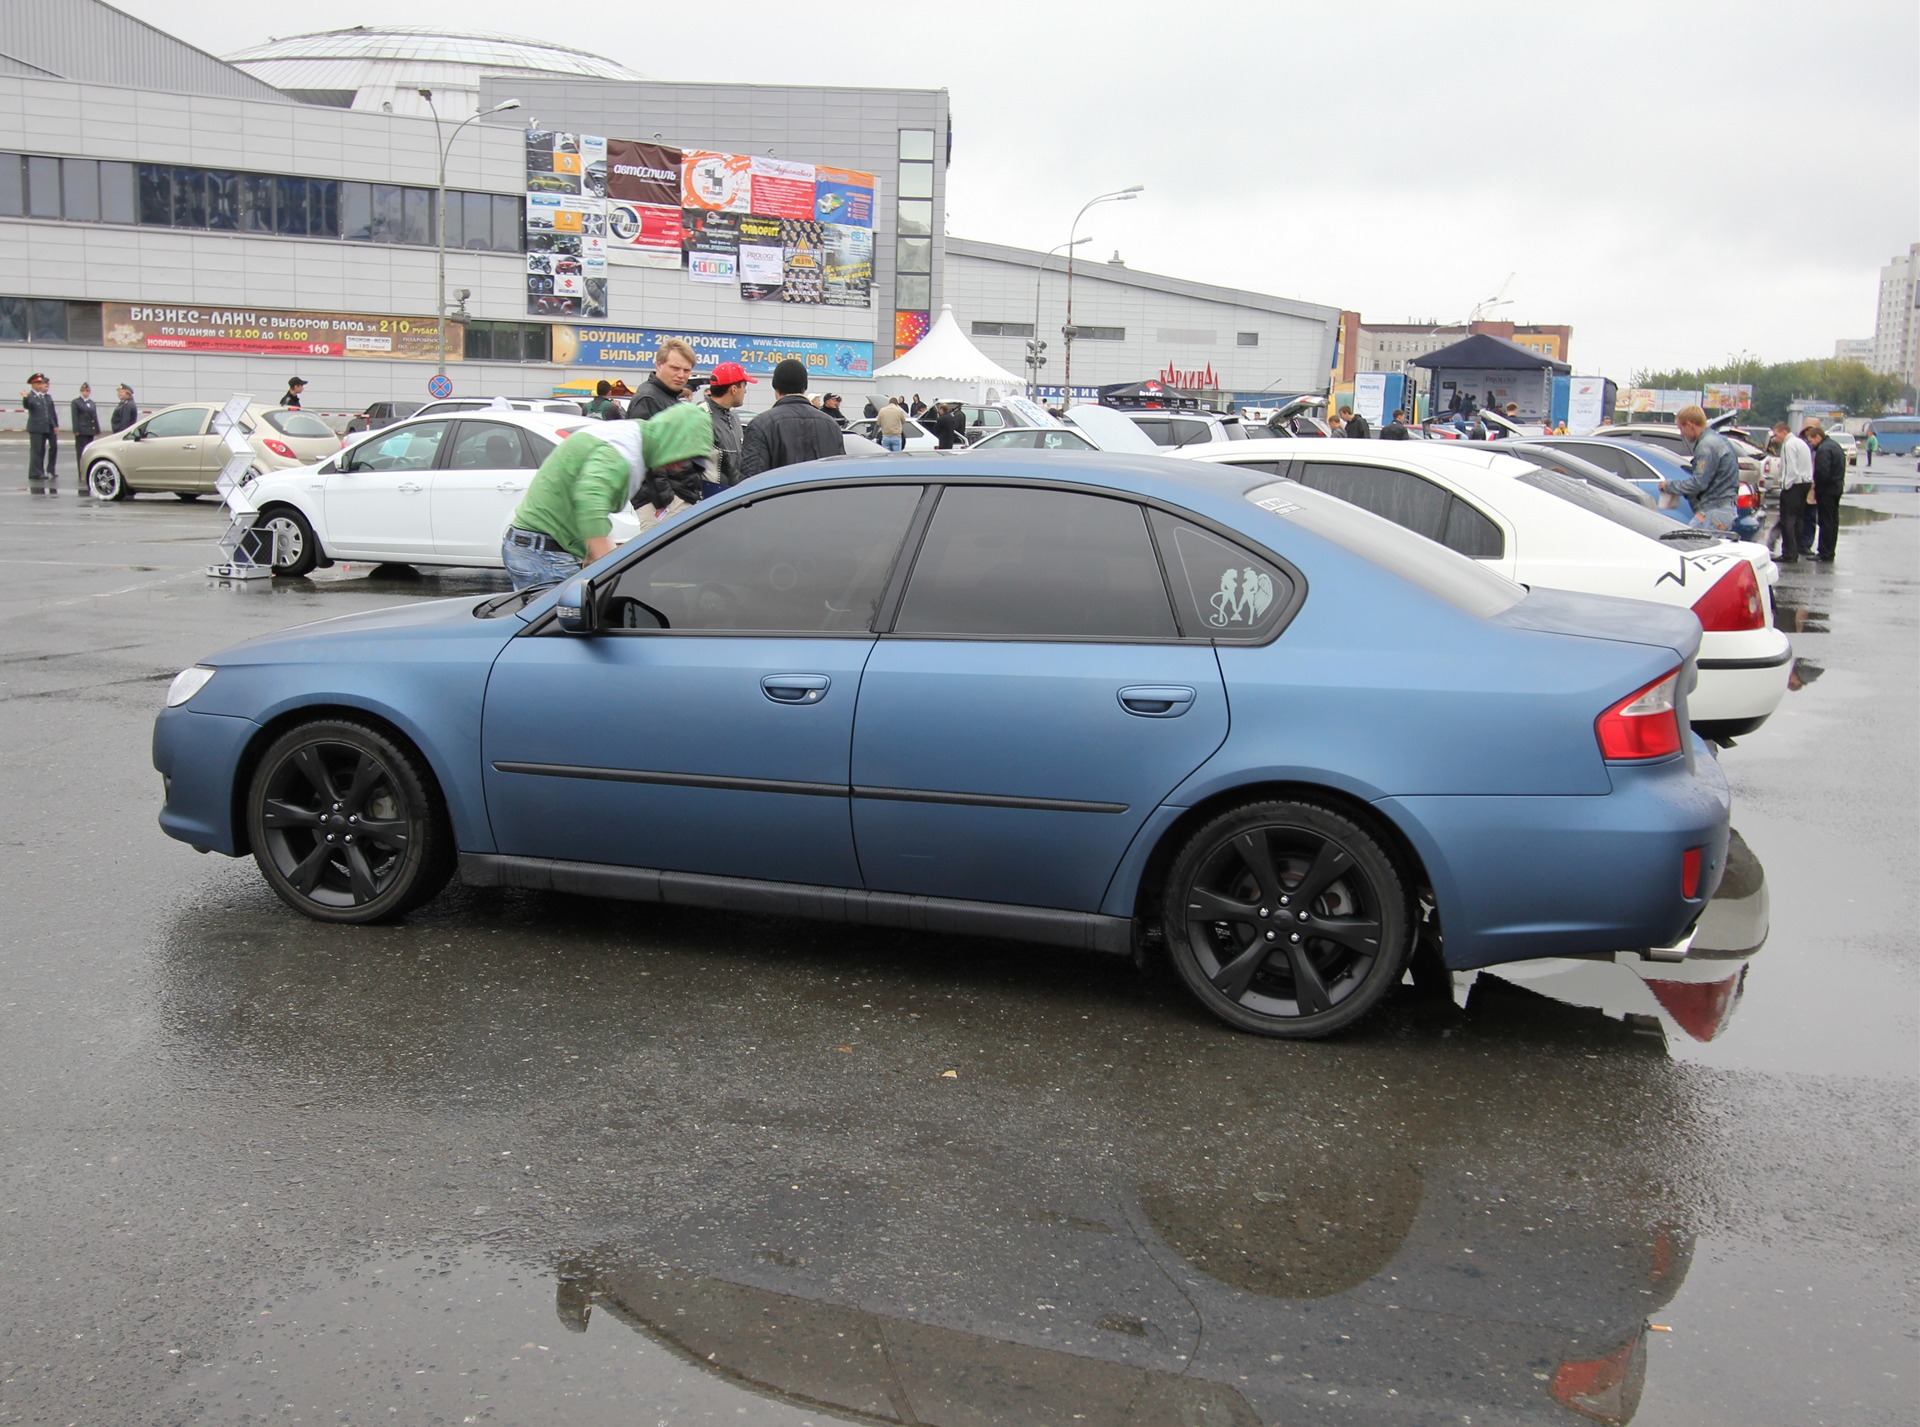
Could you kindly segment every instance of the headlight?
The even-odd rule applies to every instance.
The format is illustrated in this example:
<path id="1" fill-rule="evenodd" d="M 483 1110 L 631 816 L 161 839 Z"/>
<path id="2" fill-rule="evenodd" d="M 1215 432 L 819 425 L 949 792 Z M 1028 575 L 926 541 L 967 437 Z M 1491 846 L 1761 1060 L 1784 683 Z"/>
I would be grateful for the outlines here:
<path id="1" fill-rule="evenodd" d="M 188 702 L 209 683 L 217 671 L 214 667 L 196 665 L 179 673 L 172 682 L 166 695 L 166 706 L 170 708 L 177 707 Z"/>

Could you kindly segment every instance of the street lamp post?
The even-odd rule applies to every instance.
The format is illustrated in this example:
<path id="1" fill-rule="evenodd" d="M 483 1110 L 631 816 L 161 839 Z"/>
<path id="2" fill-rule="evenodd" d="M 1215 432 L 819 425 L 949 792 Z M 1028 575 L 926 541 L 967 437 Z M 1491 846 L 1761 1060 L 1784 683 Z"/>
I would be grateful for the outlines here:
<path id="1" fill-rule="evenodd" d="M 1077 241 L 1074 237 L 1080 219 L 1092 206 L 1109 201 L 1129 201 L 1145 190 L 1143 185 L 1133 185 L 1124 189 L 1096 196 L 1088 201 L 1077 214 L 1070 229 L 1070 237 L 1067 247 L 1068 264 L 1067 275 L 1066 323 L 1063 329 L 1064 347 L 1063 392 L 1062 407 L 1071 406 L 1071 358 L 1075 331 L 1072 314 L 1074 263 L 1073 249 Z"/>
<path id="2" fill-rule="evenodd" d="M 1051 248 L 1037 267 L 1035 294 L 1035 320 L 1033 326 L 1033 339 L 1029 346 L 1030 358 L 1029 365 L 1032 376 L 1029 394 L 1032 399 L 1038 400 L 1037 392 L 1040 361 L 1039 353 L 1041 349 L 1040 336 L 1041 306 L 1041 283 L 1045 268 L 1045 260 L 1071 247 L 1091 241 L 1091 235 L 1086 237 L 1074 238 Z"/>
<path id="3" fill-rule="evenodd" d="M 436 218 L 437 286 L 436 325 L 438 349 L 437 373 L 444 376 L 446 371 L 447 317 L 445 263 L 446 173 L 448 156 L 451 145 L 462 128 L 486 115 L 520 108 L 518 99 L 505 100 L 484 111 L 479 111 L 460 122 L 441 143 L 441 124 L 431 89 L 421 88 L 417 92 L 427 103 L 435 125 L 436 141 L 439 152 L 437 212 Z"/>

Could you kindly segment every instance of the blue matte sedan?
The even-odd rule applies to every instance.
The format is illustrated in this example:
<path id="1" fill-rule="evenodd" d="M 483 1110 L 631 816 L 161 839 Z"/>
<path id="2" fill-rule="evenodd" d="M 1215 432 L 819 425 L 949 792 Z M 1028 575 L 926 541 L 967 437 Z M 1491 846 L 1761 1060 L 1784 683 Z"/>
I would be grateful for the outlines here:
<path id="1" fill-rule="evenodd" d="M 1728 786 L 1686 719 L 1701 627 L 1684 609 L 1520 587 L 1358 508 L 1263 473 L 1108 453 L 957 453 L 937 465 L 897 456 L 809 463 L 760 477 L 627 544 L 556 591 L 415 604 L 249 639 L 177 677 L 154 731 L 166 833 L 202 850 L 248 855 L 291 908 L 326 922 L 398 917 L 432 897 L 448 880 L 1020 939 L 1127 954 L 1163 949 L 1200 1002 L 1234 1027 L 1281 1037 L 1319 1037 L 1361 1020 L 1408 970 L 1629 950 L 1674 956 L 1721 878 L 1728 837 Z"/>

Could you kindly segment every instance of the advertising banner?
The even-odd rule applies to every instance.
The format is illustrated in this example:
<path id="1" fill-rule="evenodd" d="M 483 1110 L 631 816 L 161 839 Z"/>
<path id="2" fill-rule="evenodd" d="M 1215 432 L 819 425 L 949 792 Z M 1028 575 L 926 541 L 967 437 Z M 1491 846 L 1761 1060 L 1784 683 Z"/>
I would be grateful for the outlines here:
<path id="1" fill-rule="evenodd" d="M 806 221 L 814 218 L 814 165 L 773 158 L 753 157 L 751 161 L 751 211 L 757 214 Z"/>
<path id="2" fill-rule="evenodd" d="M 747 156 L 705 151 L 687 151 L 683 153 L 681 206 L 685 208 L 743 213 L 750 211 L 751 176 L 752 160 Z"/>
<path id="3" fill-rule="evenodd" d="M 872 229 L 875 188 L 874 174 L 821 166 L 815 169 L 813 216 L 817 221 L 865 229 Z"/>
<path id="4" fill-rule="evenodd" d="M 697 282 L 732 283 L 739 281 L 740 215 L 711 212 L 684 211 L 683 242 L 685 263 L 690 279 Z"/>
<path id="5" fill-rule="evenodd" d="M 824 301 L 825 255 L 823 248 L 822 225 L 808 220 L 784 219 L 780 221 L 783 256 L 783 282 L 781 300 L 787 303 L 819 305 Z"/>
<path id="6" fill-rule="evenodd" d="M 1606 381 L 1600 377 L 1572 377 L 1569 382 L 1566 421 L 1569 434 L 1584 435 L 1603 425 L 1610 415 L 1603 408 Z"/>
<path id="7" fill-rule="evenodd" d="M 690 343 L 697 355 L 697 369 L 708 373 L 721 362 L 737 362 L 751 375 L 766 376 L 782 359 L 800 360 L 815 377 L 862 378 L 872 375 L 874 354 L 872 342 L 771 335 L 700 333 L 661 329 L 590 327 L 561 324 L 552 327 L 552 355 L 555 362 L 570 366 L 651 368 L 661 340 L 676 336 Z"/>
<path id="8" fill-rule="evenodd" d="M 826 306 L 870 309 L 873 259 L 873 234 L 871 229 L 833 224 L 821 225 L 825 236 L 825 271 L 824 302 Z"/>
<path id="9" fill-rule="evenodd" d="M 611 260 L 619 264 L 671 268 L 681 266 L 683 239 L 683 210 L 678 207 L 636 203 L 615 199 L 607 204 L 607 251 Z"/>
<path id="10" fill-rule="evenodd" d="M 1705 383 L 1703 387 L 1703 406 L 1721 411 L 1740 410 L 1750 410 L 1752 405 L 1753 387 L 1749 384 Z"/>
<path id="11" fill-rule="evenodd" d="M 905 355 L 928 332 L 930 325 L 930 314 L 926 312 L 906 311 L 895 311 L 895 358 Z"/>
<path id="12" fill-rule="evenodd" d="M 746 214 L 738 216 L 740 297 L 747 301 L 777 300 L 783 291 L 785 275 L 785 252 L 781 229 L 783 220 L 759 215 Z"/>
<path id="13" fill-rule="evenodd" d="M 1617 397 L 1619 409 L 1631 412 L 1653 413 L 1658 412 L 1675 412 L 1689 405 L 1702 405 L 1702 393 L 1697 390 L 1659 389 L 1636 389 L 1621 390 Z"/>
<path id="14" fill-rule="evenodd" d="M 534 130 L 526 133 L 526 191 L 530 194 L 581 196 L 583 191 L 583 164 L 580 148 L 580 136 L 572 133 Z"/>
<path id="15" fill-rule="evenodd" d="M 1353 391 L 1353 405 L 1356 414 L 1362 417 L 1376 429 L 1385 424 L 1386 373 L 1360 372 L 1355 375 Z"/>
<path id="16" fill-rule="evenodd" d="M 637 204 L 681 208 L 683 151 L 677 147 L 634 140 L 613 138 L 606 141 L 607 157 L 605 196 L 612 200 Z"/>
<path id="17" fill-rule="evenodd" d="M 438 355 L 438 328 L 433 318 L 302 312 L 276 309 L 110 303 L 102 304 L 103 340 L 107 348 L 350 357 L 433 361 Z M 448 323 L 448 356 L 457 357 L 465 348 L 462 324 Z"/>
<path id="18" fill-rule="evenodd" d="M 529 316 L 606 315 L 607 232 L 605 199 L 608 144 L 604 137 L 559 131 L 529 130 L 525 138 L 527 259 L 525 281 Z"/>
<path id="19" fill-rule="evenodd" d="M 607 195 L 608 173 L 607 161 L 609 141 L 605 137 L 582 134 L 578 136 L 581 168 L 582 197 L 604 199 Z"/>

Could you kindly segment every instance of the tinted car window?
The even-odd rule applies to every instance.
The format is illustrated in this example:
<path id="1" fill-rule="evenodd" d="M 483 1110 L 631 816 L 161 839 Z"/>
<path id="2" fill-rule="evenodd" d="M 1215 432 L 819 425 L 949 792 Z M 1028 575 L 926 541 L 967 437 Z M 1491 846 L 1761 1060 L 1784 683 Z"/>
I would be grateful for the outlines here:
<path id="1" fill-rule="evenodd" d="M 145 436 L 157 438 L 196 435 L 204 431 L 211 413 L 208 409 L 187 407 L 161 412 L 150 419 L 145 428 Z"/>
<path id="2" fill-rule="evenodd" d="M 1174 446 L 1178 444 L 1178 438 L 1173 431 L 1171 422 L 1163 418 L 1143 419 L 1134 418 L 1136 425 L 1158 446 Z"/>
<path id="3" fill-rule="evenodd" d="M 1259 643 L 1272 635 L 1291 607 L 1294 586 L 1287 574 L 1277 566 L 1216 535 L 1158 510 L 1150 514 L 1183 632 L 1192 637 Z"/>
<path id="4" fill-rule="evenodd" d="M 461 421 L 448 465 L 455 470 L 481 469 L 490 470 L 530 469 L 537 465 L 525 449 L 519 429 L 496 422 Z"/>
<path id="5" fill-rule="evenodd" d="M 354 447 L 342 460 L 342 471 L 423 471 L 432 468 L 440 444 L 447 432 L 448 422 L 427 421 L 391 430 L 388 434 L 376 436 Z"/>
<path id="6" fill-rule="evenodd" d="M 606 605 L 607 623 L 615 628 L 853 634 L 868 630 L 922 489 L 918 486 L 863 485 L 783 494 L 733 508 L 646 553 L 616 577 Z"/>
<path id="7" fill-rule="evenodd" d="M 1498 528 L 1482 513 L 1441 486 L 1409 472 L 1365 465 L 1311 461 L 1302 463 L 1298 478 L 1302 484 L 1338 497 L 1472 558 L 1498 558 L 1504 551 L 1504 541 Z"/>
<path id="8" fill-rule="evenodd" d="M 1487 617 L 1517 604 L 1525 593 L 1524 588 L 1437 544 L 1347 504 L 1284 479 L 1247 491 L 1245 499 L 1276 517 L 1330 541 L 1470 613 Z"/>
<path id="9" fill-rule="evenodd" d="M 943 494 L 917 559 L 895 627 L 898 632 L 1050 639 L 1172 639 L 1179 634 L 1141 507 L 1124 500 L 1029 488 L 950 487 Z"/>
<path id="10" fill-rule="evenodd" d="M 1595 442 L 1561 447 L 1555 443 L 1543 443 L 1565 451 L 1626 479 L 1634 479 L 1644 475 L 1644 471 L 1636 465 L 1630 455 L 1618 448 L 1604 443 Z"/>
<path id="11" fill-rule="evenodd" d="M 1658 539 L 1692 532 L 1690 527 L 1644 506 L 1598 489 L 1587 483 L 1548 470 L 1539 470 L 1518 477 L 1521 483 L 1543 490 L 1639 534 Z"/>
<path id="12" fill-rule="evenodd" d="M 1171 423 L 1171 444 L 1178 446 L 1201 444 L 1210 441 L 1211 432 L 1207 423 L 1189 418 L 1174 418 Z"/>

